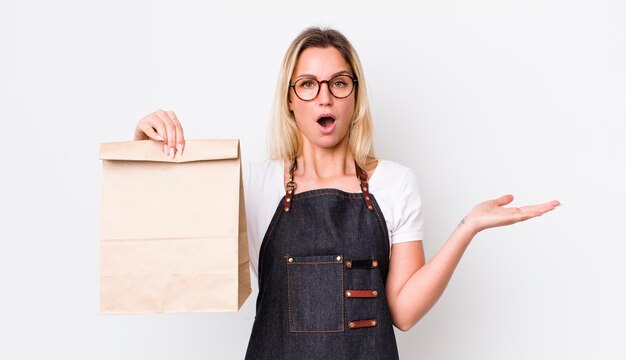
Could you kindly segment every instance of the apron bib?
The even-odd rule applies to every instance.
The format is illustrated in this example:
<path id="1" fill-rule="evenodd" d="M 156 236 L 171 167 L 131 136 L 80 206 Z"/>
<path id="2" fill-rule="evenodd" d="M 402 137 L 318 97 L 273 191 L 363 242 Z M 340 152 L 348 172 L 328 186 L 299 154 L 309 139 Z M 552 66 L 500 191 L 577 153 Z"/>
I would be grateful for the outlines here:
<path id="1" fill-rule="evenodd" d="M 259 254 L 259 293 L 256 305 L 256 315 L 245 359 L 398 359 L 396 342 L 385 295 L 385 284 L 389 263 L 389 242 L 386 223 L 373 195 L 369 194 L 366 173 L 356 166 L 362 193 L 349 193 L 335 189 L 320 189 L 294 194 L 295 184 L 293 180 L 295 161 L 285 196 L 281 201 L 266 232 Z"/>

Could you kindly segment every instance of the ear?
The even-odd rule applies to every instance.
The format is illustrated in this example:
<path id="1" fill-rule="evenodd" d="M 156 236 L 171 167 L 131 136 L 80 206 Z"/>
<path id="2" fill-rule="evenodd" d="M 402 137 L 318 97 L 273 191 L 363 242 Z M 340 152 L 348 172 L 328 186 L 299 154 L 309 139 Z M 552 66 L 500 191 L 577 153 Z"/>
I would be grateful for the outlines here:
<path id="1" fill-rule="evenodd" d="M 288 107 L 291 112 L 293 112 L 293 107 L 292 109 L 293 104 L 291 100 L 291 97 L 289 93 L 288 98 Z"/>

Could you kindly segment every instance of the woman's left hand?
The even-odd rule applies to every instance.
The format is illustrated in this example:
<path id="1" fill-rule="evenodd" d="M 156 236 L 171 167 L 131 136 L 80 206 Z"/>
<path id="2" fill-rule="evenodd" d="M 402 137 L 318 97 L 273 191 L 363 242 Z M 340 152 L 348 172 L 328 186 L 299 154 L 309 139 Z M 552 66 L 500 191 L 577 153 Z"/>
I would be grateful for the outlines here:
<path id="1" fill-rule="evenodd" d="M 462 220 L 460 226 L 471 226 L 476 233 L 485 229 L 495 227 L 509 225 L 539 216 L 554 209 L 561 204 L 555 200 L 546 203 L 520 207 L 513 207 L 505 208 L 504 206 L 513 201 L 513 195 L 506 195 L 499 198 L 483 202 L 475 206 L 473 210 Z"/>

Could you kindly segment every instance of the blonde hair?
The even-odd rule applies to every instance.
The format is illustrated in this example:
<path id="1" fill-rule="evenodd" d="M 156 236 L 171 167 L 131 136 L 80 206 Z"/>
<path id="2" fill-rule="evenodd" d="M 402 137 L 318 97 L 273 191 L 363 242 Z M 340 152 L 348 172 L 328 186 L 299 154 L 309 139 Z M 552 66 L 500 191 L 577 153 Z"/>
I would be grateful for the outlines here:
<path id="1" fill-rule="evenodd" d="M 297 156 L 301 146 L 300 134 L 296 124 L 294 116 L 289 109 L 289 84 L 299 57 L 306 48 L 323 48 L 334 47 L 339 51 L 349 65 L 358 82 L 355 91 L 355 111 L 350 124 L 349 135 L 349 146 L 357 163 L 361 168 L 366 169 L 367 160 L 374 157 L 372 135 L 373 137 L 373 129 L 370 110 L 361 63 L 355 50 L 345 36 L 336 30 L 311 27 L 306 29 L 297 37 L 293 40 L 284 57 L 278 81 L 273 111 L 273 117 L 270 132 L 270 158 L 278 160 L 291 160 Z"/>

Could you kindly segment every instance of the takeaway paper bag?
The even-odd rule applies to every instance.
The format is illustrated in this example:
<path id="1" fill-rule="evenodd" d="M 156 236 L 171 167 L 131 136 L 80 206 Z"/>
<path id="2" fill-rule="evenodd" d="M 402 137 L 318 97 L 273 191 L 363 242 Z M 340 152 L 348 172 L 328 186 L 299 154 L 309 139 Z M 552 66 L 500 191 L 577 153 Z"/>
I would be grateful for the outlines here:
<path id="1" fill-rule="evenodd" d="M 171 159 L 163 153 L 162 145 L 153 140 L 100 144 L 100 158 L 103 162 L 100 252 L 100 312 L 106 314 L 136 313 L 207 312 L 237 311 L 251 292 L 246 226 L 238 140 L 187 140 L 182 156 Z"/>

